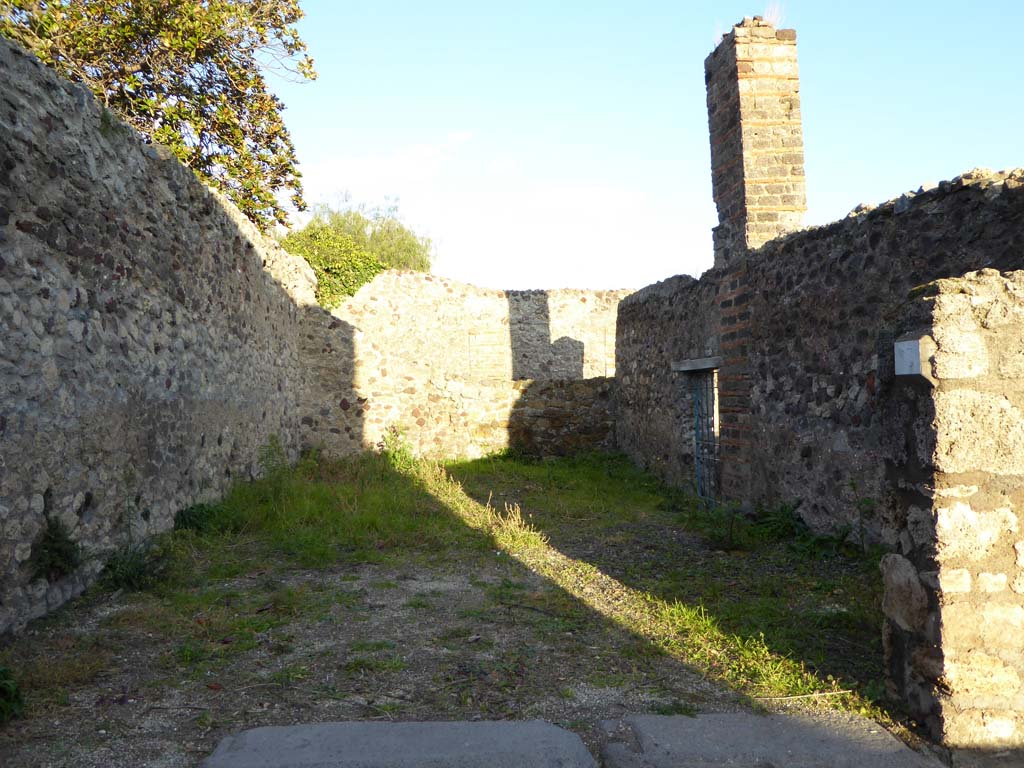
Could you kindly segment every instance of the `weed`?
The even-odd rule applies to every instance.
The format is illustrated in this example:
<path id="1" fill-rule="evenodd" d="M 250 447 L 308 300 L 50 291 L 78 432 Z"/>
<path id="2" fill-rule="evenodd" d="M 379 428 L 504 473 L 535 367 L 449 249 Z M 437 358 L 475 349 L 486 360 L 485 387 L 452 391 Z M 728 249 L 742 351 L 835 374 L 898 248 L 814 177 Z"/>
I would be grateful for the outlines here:
<path id="1" fill-rule="evenodd" d="M 385 457 L 392 468 L 399 472 L 411 470 L 416 462 L 413 451 L 404 434 L 397 426 L 391 425 L 385 431 L 377 447 L 381 454 Z"/>
<path id="2" fill-rule="evenodd" d="M 620 672 L 602 671 L 595 671 L 590 674 L 587 679 L 588 683 L 598 688 L 620 688 L 628 684 L 632 679 L 629 675 Z"/>
<path id="3" fill-rule="evenodd" d="M 18 664 L 21 690 L 29 700 L 60 704 L 68 699 L 68 690 L 90 683 L 106 669 L 111 655 L 111 647 L 94 639 L 75 639 L 62 635 L 53 643 L 47 645 L 47 653 L 21 660 Z"/>
<path id="4" fill-rule="evenodd" d="M 116 136 L 124 136 L 130 134 L 131 129 L 118 118 L 112 111 L 103 106 L 100 116 L 100 125 L 99 129 L 102 136 L 109 138 Z"/>
<path id="5" fill-rule="evenodd" d="M 72 540 L 64 523 L 55 518 L 48 518 L 41 537 L 32 547 L 29 563 L 34 578 L 44 578 L 50 581 L 54 581 L 75 571 L 81 562 L 81 551 L 78 543 Z"/>
<path id="6" fill-rule="evenodd" d="M 174 525 L 174 530 L 188 530 L 200 533 L 208 533 L 219 529 L 215 522 L 219 510 L 215 505 L 197 504 L 180 510 L 175 516 Z"/>
<path id="7" fill-rule="evenodd" d="M 287 617 L 292 618 L 296 617 L 312 602 L 309 597 L 305 586 L 298 588 L 287 586 L 275 590 L 270 597 L 269 609 L 275 617 Z"/>
<path id="8" fill-rule="evenodd" d="M 676 716 L 680 715 L 690 717 L 696 717 L 698 713 L 698 708 L 693 705 L 675 699 L 668 702 L 656 704 L 652 707 L 652 711 L 656 714 L 661 715 L 672 715 Z"/>
<path id="9" fill-rule="evenodd" d="M 298 665 L 286 667 L 273 673 L 270 679 L 274 682 L 281 685 L 288 685 L 305 680 L 309 675 L 309 667 Z"/>
<path id="10" fill-rule="evenodd" d="M 265 478 L 271 478 L 285 474 L 289 468 L 287 455 L 277 435 L 270 434 L 267 444 L 260 447 L 258 454 L 261 469 Z"/>
<path id="11" fill-rule="evenodd" d="M 200 644 L 193 641 L 187 641 L 177 646 L 174 652 L 175 658 L 182 664 L 189 665 L 193 665 L 207 658 L 208 654 L 205 648 Z"/>
<path id="12" fill-rule="evenodd" d="M 506 551 L 512 553 L 521 552 L 526 550 L 543 548 L 547 543 L 547 537 L 524 521 L 520 508 L 518 504 L 512 505 L 506 504 L 504 514 L 491 511 L 491 531 L 496 541 Z"/>
<path id="13" fill-rule="evenodd" d="M 121 589 L 128 591 L 140 591 L 150 589 L 162 581 L 167 574 L 169 563 L 170 551 L 165 545 L 165 540 L 157 540 L 148 545 L 128 543 L 113 553 L 108 560 L 103 573 L 102 579 L 104 586 L 112 590 Z"/>
<path id="14" fill-rule="evenodd" d="M 0 667 L 0 726 L 24 715 L 24 702 L 20 687 L 11 670 L 5 667 Z"/>

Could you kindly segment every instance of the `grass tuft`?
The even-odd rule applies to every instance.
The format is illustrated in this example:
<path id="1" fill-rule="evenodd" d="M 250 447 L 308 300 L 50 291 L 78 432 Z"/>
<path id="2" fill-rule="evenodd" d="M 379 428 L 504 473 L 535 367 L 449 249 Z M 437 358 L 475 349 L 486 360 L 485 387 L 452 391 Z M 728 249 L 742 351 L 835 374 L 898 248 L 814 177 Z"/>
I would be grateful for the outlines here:
<path id="1" fill-rule="evenodd" d="M 9 668 L 0 666 L 0 726 L 12 720 L 24 716 L 24 702 L 20 686 Z"/>

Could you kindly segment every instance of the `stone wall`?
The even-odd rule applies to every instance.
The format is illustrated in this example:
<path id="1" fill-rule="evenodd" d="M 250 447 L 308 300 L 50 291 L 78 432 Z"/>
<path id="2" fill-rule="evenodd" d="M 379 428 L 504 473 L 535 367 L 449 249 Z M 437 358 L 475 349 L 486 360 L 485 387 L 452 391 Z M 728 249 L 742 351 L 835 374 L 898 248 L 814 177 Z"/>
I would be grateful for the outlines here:
<path id="1" fill-rule="evenodd" d="M 681 276 L 641 290 L 621 304 L 617 340 L 618 445 L 636 461 L 676 484 L 692 486 L 695 479 L 694 403 L 688 370 L 716 370 L 718 389 L 714 427 L 720 439 L 719 500 L 752 508 L 793 504 L 811 529 L 890 549 L 882 562 L 889 680 L 915 715 L 950 746 L 989 749 L 1024 745 L 1024 549 L 1017 509 L 1024 500 L 1024 430 L 1020 412 L 1024 389 L 1024 271 L 1024 234 L 1024 172 L 975 171 L 873 208 L 862 206 L 841 222 L 793 234 L 804 199 L 794 32 L 773 28 L 756 17 L 735 26 L 706 61 L 714 197 L 719 211 L 714 268 L 696 281 Z M 923 374 L 916 383 L 895 374 L 895 341 L 906 351 L 910 332 L 926 350 Z"/>
<path id="2" fill-rule="evenodd" d="M 709 272 L 699 282 L 688 276 L 678 276 L 645 288 L 622 301 L 619 312 L 616 352 L 617 409 L 616 438 L 618 447 L 637 463 L 675 485 L 689 487 L 694 479 L 694 426 L 689 374 L 672 372 L 671 363 L 679 360 L 719 355 L 718 287 L 717 272 Z"/>
<path id="3" fill-rule="evenodd" d="M 899 522 L 896 552 L 883 558 L 886 621 L 885 646 L 893 689 L 907 700 L 913 714 L 951 747 L 1024 746 L 1024 533 L 1020 517 L 1024 504 L 1024 272 L 983 271 L 931 284 L 907 314 L 923 351 L 922 376 L 898 377 L 892 396 L 912 418 L 907 459 L 893 478 L 907 512 Z"/>
<path id="4" fill-rule="evenodd" d="M 258 450 L 275 434 L 292 453 L 299 444 L 298 392 L 302 378 L 297 344 L 301 302 L 312 300 L 314 279 L 307 265 L 264 241 L 241 216 L 162 150 L 142 144 L 83 89 L 64 81 L 11 43 L 0 41 L 0 254 L 0 634 L 57 606 L 85 588 L 114 548 L 169 527 L 177 509 L 219 496 L 233 480 L 258 473 Z M 31 560 L 48 520 L 60 521 L 84 552 L 84 565 L 72 574 L 51 579 L 34 575 Z"/>
<path id="5" fill-rule="evenodd" d="M 333 313 L 309 314 L 303 345 L 305 365 L 314 374 L 302 411 L 306 444 L 323 447 L 329 455 L 343 455 L 376 445 L 390 426 L 400 427 L 418 454 L 432 456 L 476 456 L 509 447 L 560 453 L 575 447 L 608 447 L 615 441 L 610 419 L 615 401 L 607 377 L 614 376 L 616 308 L 626 291 L 504 291 L 479 288 L 419 272 L 388 272 L 379 276 Z M 575 436 L 557 412 L 578 414 L 581 428 Z M 600 396 L 589 402 L 579 394 L 592 391 Z M 340 328 L 345 330 L 341 343 L 332 338 Z M 521 446 L 516 439 L 531 436 Z"/>
<path id="6" fill-rule="evenodd" d="M 723 493 L 728 498 L 764 505 L 800 502 L 800 514 L 818 532 L 843 531 L 894 547 L 903 503 L 887 478 L 905 459 L 902 406 L 893 399 L 893 340 L 903 332 L 913 290 L 924 283 L 987 267 L 1008 270 L 1024 267 L 1024 176 L 1020 173 L 974 173 L 857 213 L 841 221 L 776 240 L 746 255 L 733 270 L 710 270 L 698 281 L 680 277 L 642 290 L 622 303 L 618 329 L 619 413 L 617 427 L 619 445 L 637 461 L 682 484 L 692 476 L 692 400 L 670 368 L 673 359 L 719 354 L 733 382 L 721 382 Z"/>
<path id="7" fill-rule="evenodd" d="M 845 530 L 894 547 L 894 527 L 904 505 L 887 477 L 904 459 L 906 449 L 899 403 L 893 400 L 893 341 L 904 330 L 914 288 L 935 280 L 985 268 L 1008 270 L 1024 268 L 1024 175 L 975 172 L 916 195 L 908 195 L 836 223 L 778 240 L 751 254 L 746 265 L 751 323 L 748 352 L 751 392 L 750 479 L 746 497 L 768 504 L 802 499 L 801 514 L 817 530 Z"/>

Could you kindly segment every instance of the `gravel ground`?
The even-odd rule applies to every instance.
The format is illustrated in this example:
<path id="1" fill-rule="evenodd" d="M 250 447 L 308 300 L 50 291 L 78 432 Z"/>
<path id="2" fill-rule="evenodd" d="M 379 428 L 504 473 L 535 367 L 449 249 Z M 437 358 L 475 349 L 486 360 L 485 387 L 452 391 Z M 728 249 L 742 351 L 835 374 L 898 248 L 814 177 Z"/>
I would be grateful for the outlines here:
<path id="1" fill-rule="evenodd" d="M 30 716 L 0 730 L 0 762 L 5 766 L 42 766 L 178 768 L 197 764 L 227 732 L 256 726 L 344 720 L 544 719 L 575 730 L 596 751 L 599 721 L 635 712 L 684 713 L 742 709 L 739 696 L 707 681 L 677 661 L 657 653 L 627 631 L 610 624 L 506 556 L 493 553 L 456 568 L 441 564 L 404 567 L 365 565 L 342 571 L 291 571 L 272 577 L 264 573 L 211 585 L 206 590 L 220 597 L 190 617 L 201 627 L 209 610 L 271 613 L 274 595 L 292 595 L 281 619 L 237 650 L 232 636 L 215 639 L 224 652 L 202 655 L 181 638 L 195 628 L 176 626 L 153 595 L 97 594 L 29 630 L 8 651 L 24 662 L 73 667 L 63 677 L 73 679 L 83 663 L 93 678 L 67 684 L 42 699 L 30 699 Z"/>

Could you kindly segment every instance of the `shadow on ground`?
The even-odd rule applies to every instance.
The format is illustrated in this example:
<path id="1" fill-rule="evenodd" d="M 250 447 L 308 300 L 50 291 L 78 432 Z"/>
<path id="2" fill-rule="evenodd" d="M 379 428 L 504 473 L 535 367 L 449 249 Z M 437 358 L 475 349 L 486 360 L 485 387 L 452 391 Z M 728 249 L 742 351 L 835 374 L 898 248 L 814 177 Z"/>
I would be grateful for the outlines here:
<path id="1" fill-rule="evenodd" d="M 519 505 L 532 524 L 547 536 L 552 547 L 572 558 L 585 562 L 626 586 L 661 602 L 702 608 L 724 632 L 736 635 L 741 642 L 762 643 L 775 654 L 803 664 L 831 689 L 856 690 L 874 699 L 882 693 L 883 658 L 879 631 L 881 586 L 876 565 L 871 559 L 846 555 L 832 542 L 815 542 L 806 537 L 795 540 L 758 540 L 743 548 L 729 546 L 726 536 L 697 532 L 690 525 L 694 503 L 632 467 L 625 459 L 590 456 L 553 462 L 488 458 L 454 465 L 450 469 L 475 499 Z"/>
<path id="2" fill-rule="evenodd" d="M 227 733 L 258 726 L 346 720 L 402 720 L 545 719 L 578 732 L 596 755 L 602 738 L 599 723 L 631 713 L 689 714 L 747 709 L 750 692 L 812 688 L 819 693 L 838 690 L 840 685 L 814 679 L 759 643 L 719 628 L 711 614 L 669 601 L 681 591 L 651 589 L 672 563 L 660 559 L 699 552 L 698 541 L 671 542 L 657 512 L 658 486 L 642 475 L 624 475 L 617 459 L 598 461 L 610 484 L 574 488 L 561 473 L 588 475 L 575 459 L 544 465 L 504 459 L 453 467 L 464 487 L 437 464 L 413 460 L 398 442 L 381 455 L 369 454 L 341 462 L 304 461 L 295 471 L 271 465 L 265 479 L 239 486 L 223 503 L 193 513 L 190 521 L 160 545 L 166 557 L 158 580 L 139 593 L 108 585 L 0 647 L 0 664 L 13 668 L 27 693 L 28 717 L 0 729 L 0 755 L 5 766 L 193 765 Z M 844 696 L 760 701 L 770 709 L 845 700 Z M 517 485 L 522 507 L 500 503 L 513 489 Z M 661 539 L 665 549 L 646 548 Z"/>

